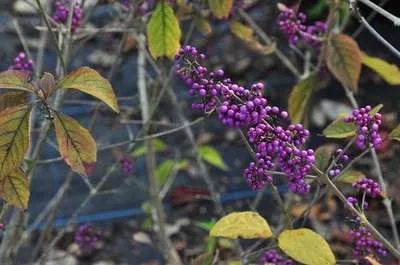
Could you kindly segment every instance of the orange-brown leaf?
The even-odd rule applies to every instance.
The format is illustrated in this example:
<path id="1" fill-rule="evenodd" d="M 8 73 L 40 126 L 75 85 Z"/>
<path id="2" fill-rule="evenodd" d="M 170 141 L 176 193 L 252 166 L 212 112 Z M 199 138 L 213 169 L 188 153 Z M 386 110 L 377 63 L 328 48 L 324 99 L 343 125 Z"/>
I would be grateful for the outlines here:
<path id="1" fill-rule="evenodd" d="M 327 56 L 327 65 L 329 69 L 336 78 L 341 82 L 343 86 L 350 88 L 352 91 L 357 92 L 358 90 L 358 82 L 360 77 L 362 61 L 361 52 L 357 43 L 350 37 L 346 35 L 342 34 L 334 34 L 330 40 L 328 45 Z"/>
<path id="2" fill-rule="evenodd" d="M 97 154 L 97 149 L 95 141 L 87 129 L 83 127 L 74 119 L 60 112 L 56 112 L 54 116 L 54 123 L 59 151 L 64 160 L 71 168 L 75 172 L 83 176 L 88 176 L 94 171 Z"/>

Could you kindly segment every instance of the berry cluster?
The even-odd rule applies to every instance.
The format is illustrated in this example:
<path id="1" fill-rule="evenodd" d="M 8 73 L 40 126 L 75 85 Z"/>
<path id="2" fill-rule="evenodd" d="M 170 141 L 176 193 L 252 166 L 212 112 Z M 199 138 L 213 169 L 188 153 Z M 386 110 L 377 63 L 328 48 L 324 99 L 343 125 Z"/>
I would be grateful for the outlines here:
<path id="1" fill-rule="evenodd" d="M 121 170 L 123 173 L 128 175 L 132 173 L 133 171 L 133 163 L 131 159 L 126 157 L 123 157 L 120 161 Z"/>
<path id="2" fill-rule="evenodd" d="M 244 178 L 252 189 L 262 189 L 266 183 L 273 181 L 268 172 L 278 164 L 282 171 L 287 174 L 289 181 L 289 188 L 294 192 L 303 193 L 309 191 L 310 187 L 305 181 L 305 177 L 315 160 L 313 150 L 303 150 L 302 148 L 310 134 L 301 124 L 288 125 L 288 113 L 275 106 L 270 106 L 263 94 L 264 86 L 261 82 L 254 84 L 248 89 L 233 82 L 228 78 L 226 78 L 223 70 L 210 71 L 202 64 L 207 56 L 198 52 L 196 48 L 188 46 L 181 49 L 176 57 L 177 65 L 176 74 L 189 86 L 189 95 L 196 95 L 200 97 L 200 102 L 194 103 L 192 107 L 208 113 L 217 110 L 221 123 L 229 127 L 246 129 L 251 126 L 247 134 L 249 142 L 253 144 L 256 152 L 254 161 L 244 171 Z"/>
<path id="3" fill-rule="evenodd" d="M 61 1 L 56 1 L 55 8 L 55 12 L 53 16 L 54 21 L 65 25 L 68 21 L 69 16 L 70 4 L 72 0 L 59 0 Z M 73 34 L 80 25 L 82 20 L 82 9 L 78 3 L 77 2 L 73 9 L 71 29 L 71 31 Z"/>
<path id="4" fill-rule="evenodd" d="M 301 12 L 297 13 L 292 9 L 280 4 L 279 7 L 281 12 L 278 17 L 278 24 L 280 28 L 288 37 L 290 44 L 295 45 L 299 43 L 299 40 L 303 40 L 307 44 L 313 47 L 319 47 L 321 43 L 321 39 L 325 34 L 327 30 L 327 23 L 320 21 L 315 22 L 315 24 L 307 26 L 306 24 L 307 18 L 305 14 Z"/>
<path id="5" fill-rule="evenodd" d="M 380 185 L 375 181 L 373 179 L 363 178 L 354 183 L 353 186 L 355 188 L 359 190 L 369 196 L 373 198 L 377 197 L 380 195 L 381 191 Z"/>
<path id="6" fill-rule="evenodd" d="M 271 250 L 267 251 L 261 256 L 259 264 L 262 265 L 272 265 L 270 264 L 277 265 L 293 265 L 295 264 L 293 260 L 285 258 L 276 251 L 274 250 Z"/>
<path id="7" fill-rule="evenodd" d="M 339 176 L 341 173 L 345 163 L 346 163 L 349 161 L 349 157 L 347 154 L 346 155 L 342 149 L 337 149 L 335 153 L 334 160 L 335 162 L 332 168 L 329 170 L 328 175 L 333 178 L 334 177 Z"/>
<path id="8" fill-rule="evenodd" d="M 347 203 L 352 206 L 355 207 L 358 205 L 358 201 L 357 198 L 350 196 L 348 197 L 347 198 Z M 364 201 L 362 206 L 360 207 L 364 210 L 368 208 L 368 202 L 366 201 Z"/>
<path id="9" fill-rule="evenodd" d="M 30 58 L 29 60 L 28 57 L 24 52 L 21 52 L 14 60 L 14 64 L 9 67 L 9 70 L 19 70 L 23 71 L 32 72 L 33 68 L 33 62 Z"/>
<path id="10" fill-rule="evenodd" d="M 382 139 L 378 132 L 379 128 L 382 123 L 382 115 L 379 113 L 371 113 L 371 106 L 366 106 L 359 109 L 354 110 L 351 117 L 347 117 L 343 120 L 348 123 L 354 123 L 357 128 L 357 136 L 356 145 L 361 149 L 365 149 L 371 144 L 376 148 L 382 144 Z"/>
<path id="11" fill-rule="evenodd" d="M 100 234 L 93 225 L 89 224 L 85 224 L 81 226 L 80 226 L 76 233 L 75 234 L 75 241 L 79 246 L 81 250 L 83 253 L 87 253 L 91 251 L 95 248 L 98 241 L 100 237 Z"/>
<path id="12" fill-rule="evenodd" d="M 354 243 L 353 254 L 356 258 L 359 258 L 364 257 L 370 255 L 375 255 L 386 256 L 387 252 L 384 247 L 382 243 L 374 239 L 373 235 L 368 231 L 366 227 L 362 226 L 360 226 L 350 231 Z"/>

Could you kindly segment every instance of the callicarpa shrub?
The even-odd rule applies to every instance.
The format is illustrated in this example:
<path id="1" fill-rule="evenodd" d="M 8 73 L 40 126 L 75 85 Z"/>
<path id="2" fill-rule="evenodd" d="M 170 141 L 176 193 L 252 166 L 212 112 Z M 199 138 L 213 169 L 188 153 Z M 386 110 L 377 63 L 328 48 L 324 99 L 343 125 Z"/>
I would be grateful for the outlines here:
<path id="1" fill-rule="evenodd" d="M 398 229 L 397 156 L 400 127 L 397 123 L 396 97 L 385 99 L 389 86 L 400 86 L 400 71 L 385 52 L 400 58 L 400 51 L 376 29 L 385 29 L 377 18 L 372 25 L 369 21 L 377 14 L 396 26 L 400 25 L 400 18 L 371 0 L 329 0 L 307 1 L 215 0 L 106 0 L 97 1 L 63 0 L 43 1 L 35 0 L 28 3 L 37 14 L 26 15 L 20 1 L 3 12 L 14 19 L 0 31 L 2 37 L 20 40 L 22 50 L 7 69 L 0 73 L 0 88 L 5 89 L 0 95 L 0 195 L 2 202 L 0 217 L 0 264 L 33 264 L 64 263 L 63 257 L 75 255 L 76 263 L 97 264 L 99 257 L 116 257 L 115 263 L 138 264 L 142 262 L 178 265 L 252 264 L 271 265 L 397 264 L 400 259 L 400 242 Z M 136 219 L 118 233 L 104 233 L 88 222 L 132 216 Z M 206 119 L 212 116 L 228 133 L 211 133 Z M 188 102 L 178 102 L 181 96 L 175 85 L 177 76 L 190 96 Z M 228 161 L 210 142 L 214 139 L 230 152 Z M 125 259 L 124 252 L 132 256 L 151 254 L 140 261 Z M 81 222 L 70 238 L 65 236 L 70 227 Z M 47 175 L 58 180 L 48 191 Z M 79 247 L 78 254 L 72 253 L 75 248 L 59 249 L 68 244 Z M 126 209 L 108 209 L 128 203 L 135 203 Z M 374 11 L 368 19 L 364 17 L 365 7 Z M 293 86 L 290 91 L 282 87 L 275 91 L 276 84 Z M 71 92 L 72 88 L 100 101 Z M 55 192 L 53 186 L 60 178 L 63 182 Z M 51 192 L 51 199 L 43 204 L 43 197 Z M 47 170 L 55 164 L 64 170 Z M 239 79 L 253 78 L 252 82 L 242 83 Z M 366 41 L 372 35 L 378 43 Z M 195 125 L 201 122 L 205 125 L 199 130 Z M 396 27 L 389 32 L 397 37 Z M 386 58 L 371 56 L 370 51 Z M 58 173 L 68 171 L 64 179 Z M 108 106 L 114 113 L 103 111 Z M 384 99 L 385 106 L 376 103 Z"/>

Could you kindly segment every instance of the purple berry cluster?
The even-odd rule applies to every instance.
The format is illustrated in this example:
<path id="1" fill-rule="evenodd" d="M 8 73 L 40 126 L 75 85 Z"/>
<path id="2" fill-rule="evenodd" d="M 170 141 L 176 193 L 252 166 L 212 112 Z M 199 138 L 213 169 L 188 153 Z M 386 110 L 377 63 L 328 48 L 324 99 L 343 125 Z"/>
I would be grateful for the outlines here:
<path id="1" fill-rule="evenodd" d="M 70 4 L 72 0 L 60 0 L 55 2 L 55 12 L 53 16 L 54 21 L 65 25 L 68 21 L 69 16 Z M 74 33 L 80 25 L 82 20 L 82 9 L 78 3 L 76 3 L 76 4 L 73 8 L 72 21 L 71 28 L 71 32 Z"/>
<path id="2" fill-rule="evenodd" d="M 23 52 L 20 52 L 16 58 L 15 56 L 14 63 L 14 64 L 9 67 L 9 70 L 19 70 L 23 71 L 32 72 L 33 68 L 33 61 L 29 59 L 27 55 Z"/>
<path id="3" fill-rule="evenodd" d="M 265 253 L 261 256 L 259 264 L 262 265 L 293 265 L 295 264 L 293 260 L 285 258 L 276 251 L 274 250 L 270 250 L 265 252 L 263 252 Z"/>
<path id="4" fill-rule="evenodd" d="M 357 138 L 356 143 L 357 147 L 361 149 L 366 149 L 371 143 L 376 149 L 382 144 L 382 140 L 380 135 L 378 131 L 382 123 L 382 115 L 379 113 L 371 113 L 371 106 L 365 106 L 365 107 L 354 110 L 351 117 L 347 117 L 343 120 L 348 123 L 354 123 L 357 128 Z"/>
<path id="5" fill-rule="evenodd" d="M 367 229 L 367 228 L 363 226 L 359 226 L 359 227 L 350 231 L 354 243 L 353 252 L 354 257 L 359 258 L 361 258 L 370 255 L 377 256 L 375 255 L 382 256 L 386 256 L 387 252 L 382 243 L 376 240 L 373 236 Z"/>
<path id="6" fill-rule="evenodd" d="M 176 56 L 177 66 L 176 73 L 188 86 L 190 95 L 200 97 L 200 101 L 192 104 L 193 108 L 209 113 L 216 110 L 221 123 L 229 127 L 249 129 L 247 134 L 249 142 L 253 144 L 256 152 L 254 161 L 244 170 L 244 178 L 252 189 L 261 189 L 267 183 L 272 181 L 272 176 L 267 172 L 279 164 L 282 171 L 287 174 L 289 181 L 289 187 L 293 192 L 304 193 L 309 191 L 310 187 L 305 181 L 305 177 L 315 160 L 313 150 L 303 150 L 302 148 L 310 134 L 301 124 L 289 125 L 288 115 L 287 111 L 281 111 L 278 107 L 268 105 L 268 100 L 263 96 L 264 85 L 260 83 L 252 84 L 249 89 L 239 85 L 226 78 L 223 70 L 210 71 L 203 65 L 206 55 L 199 53 L 195 47 L 187 46 L 180 50 Z"/>
<path id="7" fill-rule="evenodd" d="M 305 14 L 301 12 L 297 13 L 292 9 L 280 4 L 279 7 L 280 11 L 281 11 L 278 17 L 278 24 L 281 31 L 285 33 L 288 37 L 290 44 L 294 45 L 298 44 L 300 40 L 309 45 L 313 47 L 319 47 L 321 43 L 321 39 L 325 34 L 327 30 L 327 23 L 320 21 L 315 22 L 313 25 L 306 25 L 307 18 Z"/>
<path id="8" fill-rule="evenodd" d="M 346 155 L 342 149 L 337 149 L 335 153 L 334 159 L 335 163 L 331 169 L 329 170 L 328 175 L 333 178 L 334 177 L 339 176 L 341 173 L 345 163 L 346 163 L 349 161 L 349 157 L 347 154 Z"/>
<path id="9" fill-rule="evenodd" d="M 81 226 L 80 226 L 76 233 L 75 234 L 75 241 L 79 246 L 81 250 L 83 253 L 87 253 L 95 249 L 97 243 L 100 238 L 100 234 L 93 225 L 89 224 L 85 224 Z"/>
<path id="10" fill-rule="evenodd" d="M 128 175 L 132 173 L 133 171 L 133 164 L 132 159 L 131 159 L 127 157 L 123 157 L 120 161 L 121 170 L 123 173 Z"/>
<path id="11" fill-rule="evenodd" d="M 353 186 L 355 188 L 369 196 L 373 198 L 380 196 L 381 190 L 380 186 L 375 180 L 367 178 L 362 178 L 354 183 Z"/>
<path id="12" fill-rule="evenodd" d="M 357 198 L 350 196 L 348 197 L 347 198 L 347 203 L 352 206 L 355 207 L 358 205 L 358 201 Z M 362 206 L 360 207 L 364 210 L 368 208 L 368 202 L 366 201 L 364 201 Z"/>

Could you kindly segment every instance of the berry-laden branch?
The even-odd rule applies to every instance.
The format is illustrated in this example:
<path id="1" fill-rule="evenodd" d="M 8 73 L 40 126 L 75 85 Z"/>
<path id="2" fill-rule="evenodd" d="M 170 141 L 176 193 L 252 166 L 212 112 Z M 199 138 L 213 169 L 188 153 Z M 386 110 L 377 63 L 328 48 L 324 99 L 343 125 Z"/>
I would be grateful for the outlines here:
<path id="1" fill-rule="evenodd" d="M 187 45 L 181 49 L 176 57 L 177 65 L 176 73 L 186 84 L 189 88 L 189 94 L 193 96 L 199 96 L 200 100 L 192 104 L 193 108 L 208 113 L 216 111 L 222 124 L 229 127 L 247 129 L 247 141 L 254 146 L 254 161 L 244 170 L 243 177 L 253 190 L 262 189 L 273 180 L 271 169 L 277 167 L 287 176 L 289 188 L 293 193 L 306 193 L 310 191 L 310 184 L 305 181 L 306 176 L 312 169 L 327 187 L 332 190 L 359 221 L 362 234 L 357 240 L 363 240 L 374 247 L 375 252 L 382 255 L 386 254 L 385 248 L 397 258 L 400 258 L 400 253 L 367 219 L 363 212 L 366 207 L 364 199 L 360 211 L 355 208 L 356 201 L 349 199 L 337 188 L 328 175 L 323 172 L 314 165 L 315 160 L 313 149 L 302 149 L 311 133 L 300 124 L 290 124 L 288 114 L 275 106 L 270 106 L 263 94 L 264 86 L 261 82 L 254 84 L 248 89 L 243 87 L 226 78 L 223 70 L 210 71 L 204 65 L 205 55 L 198 52 L 196 48 Z M 354 123 L 358 129 L 358 135 L 355 139 L 356 145 L 361 149 L 379 146 L 382 142 L 378 132 L 382 116 L 378 113 L 370 113 L 372 108 L 368 106 L 354 111 L 352 116 L 345 119 L 345 122 Z M 354 188 L 364 192 L 364 196 L 376 197 L 380 190 L 380 186 L 371 179 L 362 179 L 354 184 Z M 344 163 L 348 161 L 349 157 L 340 151 L 336 162 Z M 333 178 L 338 175 L 333 163 L 333 167 L 330 171 Z M 355 251 L 355 255 L 364 250 L 363 248 Z M 363 227 L 367 228 L 371 233 L 365 232 Z M 377 238 L 380 241 L 374 241 L 373 237 Z"/>

